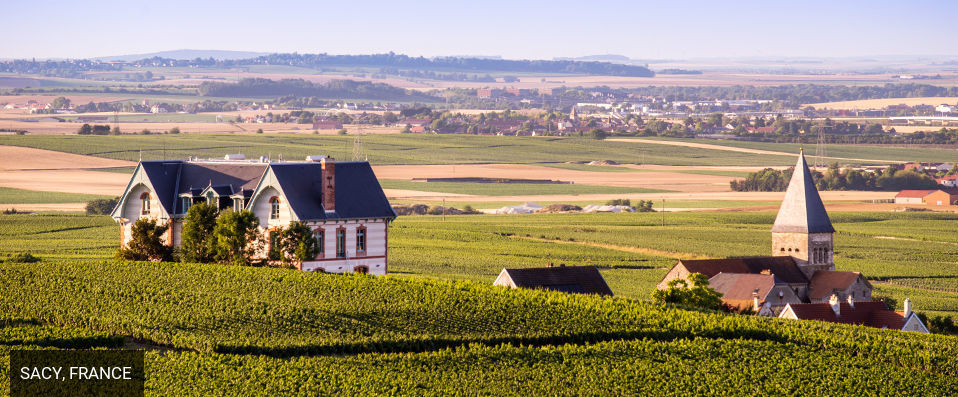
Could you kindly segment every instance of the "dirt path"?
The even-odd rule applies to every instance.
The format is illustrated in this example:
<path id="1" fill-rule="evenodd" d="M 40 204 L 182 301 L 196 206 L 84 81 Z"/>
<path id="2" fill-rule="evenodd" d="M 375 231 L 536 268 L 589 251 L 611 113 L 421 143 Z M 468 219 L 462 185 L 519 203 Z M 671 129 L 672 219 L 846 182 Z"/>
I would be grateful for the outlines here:
<path id="1" fill-rule="evenodd" d="M 680 259 L 707 259 L 710 257 L 687 253 L 682 253 L 637 247 L 624 246 L 584 241 L 576 241 L 554 240 L 512 235 L 511 238 L 536 241 L 595 247 L 627 252 L 645 254 Z"/>
<path id="2" fill-rule="evenodd" d="M 719 150 L 752 154 L 773 155 L 797 157 L 797 154 L 793 153 L 736 147 L 692 142 L 653 140 L 637 138 L 614 138 L 606 140 L 610 141 L 639 143 L 656 144 L 687 147 L 705 149 Z M 865 162 L 888 163 L 892 163 L 895 161 L 872 159 L 851 158 L 835 157 L 826 157 L 830 159 Z"/>

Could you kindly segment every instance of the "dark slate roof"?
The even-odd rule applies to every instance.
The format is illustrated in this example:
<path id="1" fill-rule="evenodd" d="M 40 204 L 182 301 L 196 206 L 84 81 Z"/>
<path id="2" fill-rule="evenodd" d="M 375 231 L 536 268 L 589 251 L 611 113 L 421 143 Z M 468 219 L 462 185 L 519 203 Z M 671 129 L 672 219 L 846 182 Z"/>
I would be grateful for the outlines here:
<path id="1" fill-rule="evenodd" d="M 792 311 L 800 320 L 815 320 L 839 323 L 863 325 L 879 328 L 895 329 L 899 330 L 903 328 L 906 320 L 902 314 L 888 309 L 883 301 L 863 301 L 854 303 L 854 308 L 846 302 L 840 302 L 839 307 L 839 315 L 835 314 L 829 303 L 812 303 L 790 304 Z"/>
<path id="2" fill-rule="evenodd" d="M 761 274 L 765 269 L 775 276 L 776 283 L 787 283 L 791 284 L 808 283 L 808 280 L 798 267 L 791 256 L 765 256 L 763 257 L 753 257 L 718 259 L 686 260 L 679 260 L 679 264 L 683 265 L 689 272 L 703 274 L 710 279 L 720 273 Z"/>
<path id="3" fill-rule="evenodd" d="M 275 163 L 270 166 L 293 211 L 299 219 L 304 220 L 335 218 L 395 218 L 396 214 L 389 203 L 369 163 L 357 161 L 358 162 L 336 162 L 334 166 L 336 203 L 335 212 L 327 213 L 322 206 L 322 174 L 321 163 Z"/>
<path id="4" fill-rule="evenodd" d="M 196 195 L 210 185 L 220 196 L 228 196 L 241 191 L 245 197 L 251 196 L 268 168 L 272 169 L 292 209 L 301 220 L 308 220 L 332 218 L 392 218 L 396 216 L 368 162 L 335 162 L 336 188 L 336 212 L 327 214 L 321 206 L 321 184 L 322 172 L 320 163 L 262 163 L 155 161 L 142 161 L 140 165 L 149 178 L 162 205 L 169 214 L 179 214 L 180 201 L 176 198 L 181 194 Z"/>
<path id="5" fill-rule="evenodd" d="M 142 161 L 139 165 L 150 181 L 160 203 L 169 215 L 175 214 L 174 209 L 174 205 L 180 200 L 175 200 L 178 195 L 177 187 L 177 183 L 183 163 L 179 161 Z"/>
<path id="6" fill-rule="evenodd" d="M 834 233 L 835 231 L 831 223 L 804 157 L 804 153 L 801 151 L 783 201 L 771 231 L 785 233 Z"/>
<path id="7" fill-rule="evenodd" d="M 533 289 L 540 288 L 573 293 L 608 295 L 614 295 L 595 266 L 560 266 L 558 267 L 507 269 L 503 270 L 518 288 L 528 288 Z"/>

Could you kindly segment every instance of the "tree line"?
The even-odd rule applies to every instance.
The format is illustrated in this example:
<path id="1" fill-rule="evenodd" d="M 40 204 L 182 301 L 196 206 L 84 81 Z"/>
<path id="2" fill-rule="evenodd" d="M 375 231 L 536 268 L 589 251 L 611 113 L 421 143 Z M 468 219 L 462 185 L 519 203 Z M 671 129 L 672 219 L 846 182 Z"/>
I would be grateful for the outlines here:
<path id="1" fill-rule="evenodd" d="M 893 166 L 872 172 L 854 169 L 849 167 L 843 169 L 836 163 L 832 163 L 824 174 L 816 170 L 810 170 L 816 186 L 819 190 L 860 190 L 883 191 L 896 191 L 910 189 L 933 189 L 938 188 L 938 183 L 930 176 L 924 173 L 913 170 L 900 170 Z M 784 170 L 779 170 L 768 168 L 750 174 L 744 179 L 731 181 L 730 186 L 733 191 L 785 191 L 794 171 L 794 166 Z"/>
<path id="2" fill-rule="evenodd" d="M 326 83 L 314 83 L 301 79 L 283 79 L 278 81 L 261 78 L 245 78 L 236 83 L 211 82 L 207 81 L 202 83 L 197 89 L 200 96 L 236 97 L 263 96 L 283 97 L 291 95 L 303 97 L 354 99 L 366 99 L 416 101 L 435 101 L 435 99 L 424 94 L 381 83 L 347 80 L 333 80 Z"/>
<path id="3" fill-rule="evenodd" d="M 180 250 L 163 243 L 163 235 L 168 231 L 170 223 L 162 224 L 152 218 L 139 218 L 131 227 L 131 240 L 117 251 L 116 258 L 124 260 L 153 261 L 172 261 L 177 260 L 194 263 L 220 263 L 244 266 L 265 264 L 259 254 L 266 251 L 268 260 L 278 261 L 290 267 L 305 260 L 313 259 L 320 252 L 321 248 L 312 231 L 306 224 L 294 221 L 286 227 L 271 231 L 268 236 L 261 234 L 259 219 L 249 210 L 235 211 L 231 209 L 220 211 L 215 205 L 202 202 L 191 205 L 184 220 Z"/>

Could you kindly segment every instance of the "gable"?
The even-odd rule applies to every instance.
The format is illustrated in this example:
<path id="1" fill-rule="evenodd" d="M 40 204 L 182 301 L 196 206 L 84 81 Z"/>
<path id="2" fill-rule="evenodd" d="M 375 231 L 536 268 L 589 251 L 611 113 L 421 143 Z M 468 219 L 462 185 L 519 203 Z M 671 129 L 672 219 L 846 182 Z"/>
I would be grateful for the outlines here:
<path id="1" fill-rule="evenodd" d="M 161 219 L 169 219 L 175 200 L 175 185 L 179 170 L 179 163 L 173 162 L 148 161 L 138 164 L 132 176 L 117 205 L 111 213 L 112 217 L 117 220 L 123 217 L 126 207 L 131 199 L 139 199 L 135 197 L 131 197 L 131 193 L 139 186 L 144 186 L 156 197 L 160 204 Z"/>

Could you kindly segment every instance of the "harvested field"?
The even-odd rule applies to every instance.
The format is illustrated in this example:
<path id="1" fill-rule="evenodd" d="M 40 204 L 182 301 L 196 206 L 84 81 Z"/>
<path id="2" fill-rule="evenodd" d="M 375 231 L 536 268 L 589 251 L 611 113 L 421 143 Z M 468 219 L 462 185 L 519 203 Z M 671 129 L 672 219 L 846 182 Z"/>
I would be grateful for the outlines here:
<path id="1" fill-rule="evenodd" d="M 754 154 L 773 155 L 790 156 L 797 157 L 798 153 L 792 153 L 740 147 L 719 145 L 684 141 L 662 140 L 658 140 L 635 138 L 613 138 L 608 141 L 640 143 L 669 145 L 704 149 L 723 150 L 734 152 Z M 886 160 L 837 157 L 827 157 L 828 159 L 854 161 L 871 162 L 886 163 L 890 161 Z"/>
<path id="2" fill-rule="evenodd" d="M 888 106 L 903 104 L 908 106 L 925 105 L 954 104 L 958 103 L 958 97 L 916 97 L 912 98 L 893 98 L 830 102 L 806 104 L 806 106 L 812 106 L 818 109 L 846 109 L 850 110 L 863 109 L 882 109 Z"/>
<path id="3" fill-rule="evenodd" d="M 122 192 L 129 180 L 129 175 L 123 173 L 92 171 L 90 169 L 101 169 L 119 167 L 129 167 L 136 164 L 131 162 L 45 150 L 20 147 L 0 146 L 0 186 L 29 190 L 56 192 L 79 193 L 114 196 Z"/>

